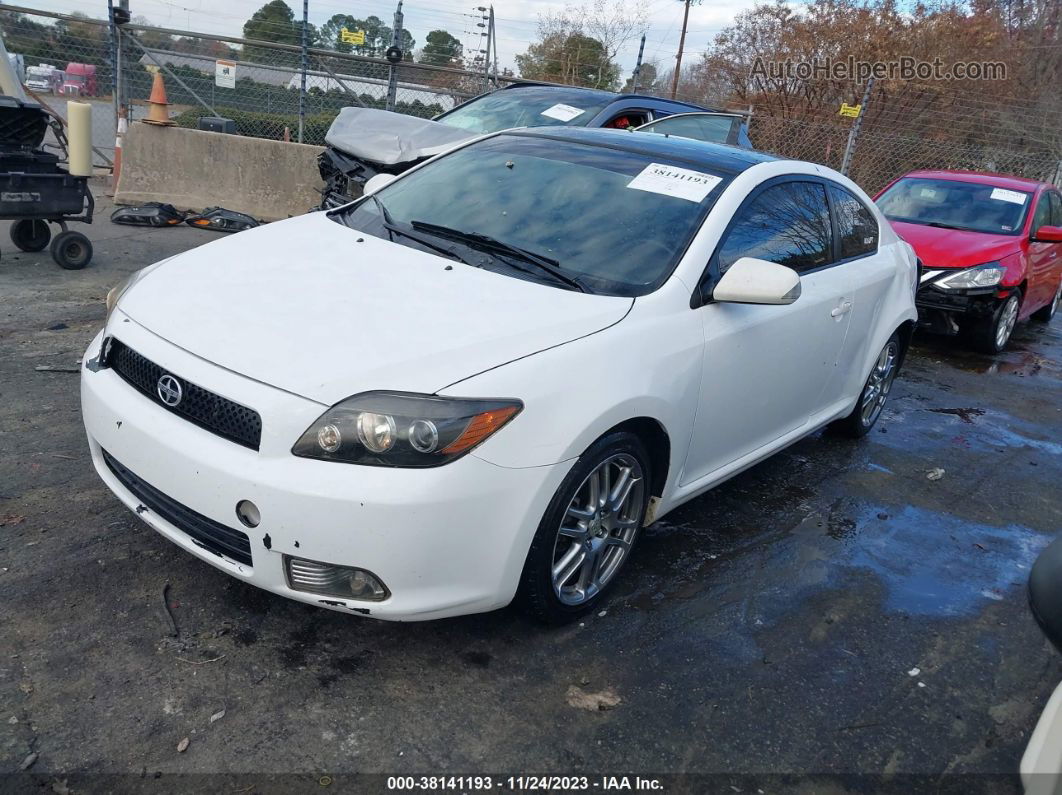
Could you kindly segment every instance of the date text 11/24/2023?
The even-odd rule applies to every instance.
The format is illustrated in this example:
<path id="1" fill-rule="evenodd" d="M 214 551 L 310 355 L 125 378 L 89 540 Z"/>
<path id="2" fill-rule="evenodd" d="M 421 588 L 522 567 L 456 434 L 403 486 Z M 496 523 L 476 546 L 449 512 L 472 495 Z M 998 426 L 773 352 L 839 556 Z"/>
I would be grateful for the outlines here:
<path id="1" fill-rule="evenodd" d="M 476 775 L 468 776 L 388 776 L 386 785 L 388 791 L 488 791 L 511 792 L 534 791 L 556 792 L 579 791 L 661 791 L 665 788 L 659 779 L 651 777 L 616 775 L 588 776 L 536 775 L 502 776 Z"/>

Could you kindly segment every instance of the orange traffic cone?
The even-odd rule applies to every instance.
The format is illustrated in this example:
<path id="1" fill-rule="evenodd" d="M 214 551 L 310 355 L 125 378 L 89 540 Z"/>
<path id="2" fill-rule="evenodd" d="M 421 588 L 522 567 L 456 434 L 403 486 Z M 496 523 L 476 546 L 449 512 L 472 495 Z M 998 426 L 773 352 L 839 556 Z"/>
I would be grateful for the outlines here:
<path id="1" fill-rule="evenodd" d="M 166 109 L 169 105 L 161 72 L 155 72 L 152 89 L 149 100 L 149 108 L 147 117 L 142 120 L 146 123 L 167 126 L 171 126 L 175 124 L 170 118 Z"/>

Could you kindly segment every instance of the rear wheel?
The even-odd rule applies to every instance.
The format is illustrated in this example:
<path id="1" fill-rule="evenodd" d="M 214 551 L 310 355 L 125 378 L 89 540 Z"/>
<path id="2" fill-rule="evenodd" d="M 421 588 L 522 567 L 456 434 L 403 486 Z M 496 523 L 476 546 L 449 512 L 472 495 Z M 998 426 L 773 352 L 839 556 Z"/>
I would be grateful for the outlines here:
<path id="1" fill-rule="evenodd" d="M 51 233 L 47 222 L 37 219 L 22 219 L 13 223 L 10 228 L 10 237 L 15 246 L 24 252 L 38 252 L 46 248 L 51 238 Z"/>
<path id="2" fill-rule="evenodd" d="M 979 351 L 990 354 L 998 354 L 1004 350 L 1016 325 L 1021 303 L 1020 295 L 1016 290 L 1002 302 L 997 307 L 989 319 L 977 321 L 968 330 L 971 345 Z"/>
<path id="3" fill-rule="evenodd" d="M 616 432 L 600 439 L 586 451 L 566 477 L 549 505 L 532 542 L 525 564 L 517 598 L 524 610 L 540 620 L 554 624 L 566 623 L 593 609 L 612 585 L 632 552 L 648 507 L 650 478 L 649 457 L 641 440 L 632 433 Z"/>
<path id="4" fill-rule="evenodd" d="M 1062 298 L 1062 280 L 1059 285 L 1054 294 L 1052 302 L 1033 313 L 1030 317 L 1037 321 L 1046 323 L 1050 321 L 1056 313 Z"/>
<path id="5" fill-rule="evenodd" d="M 894 333 L 889 339 L 879 354 L 851 413 L 833 425 L 837 430 L 853 438 L 858 438 L 867 434 L 878 420 L 886 402 L 898 369 L 900 353 L 900 342 L 898 334 Z"/>

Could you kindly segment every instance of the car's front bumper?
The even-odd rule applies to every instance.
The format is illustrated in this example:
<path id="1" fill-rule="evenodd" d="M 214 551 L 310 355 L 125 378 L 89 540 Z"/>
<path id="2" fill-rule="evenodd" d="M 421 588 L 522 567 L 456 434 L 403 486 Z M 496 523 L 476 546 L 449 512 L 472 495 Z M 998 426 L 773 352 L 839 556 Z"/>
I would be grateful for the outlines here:
<path id="1" fill-rule="evenodd" d="M 1001 301 L 1009 294 L 1013 288 L 998 286 L 967 289 L 955 289 L 947 290 L 939 288 L 930 283 L 922 283 L 916 294 L 916 306 L 919 313 L 920 325 L 934 331 L 946 333 L 953 333 L 958 330 L 958 325 L 964 322 L 990 322 Z"/>
<path id="2" fill-rule="evenodd" d="M 163 341 L 131 323 L 120 329 L 124 342 L 172 372 L 260 411 L 264 423 L 260 451 L 243 448 L 188 422 L 149 400 L 109 369 L 94 365 L 103 334 L 95 339 L 86 354 L 81 381 L 82 409 L 94 466 L 106 485 L 150 526 L 182 548 L 234 577 L 286 597 L 338 610 L 395 620 L 421 620 L 490 610 L 506 605 L 514 596 L 529 543 L 550 500 L 571 464 L 521 469 L 502 468 L 471 455 L 433 469 L 398 469 L 351 465 L 296 458 L 289 453 L 292 443 L 325 408 L 319 404 L 235 375 Z M 146 508 L 105 463 L 103 450 L 142 481 L 198 515 L 249 536 L 251 565 L 206 549 L 180 527 Z M 292 590 L 282 566 L 284 556 L 364 569 L 376 575 L 391 592 L 386 601 L 370 602 Z M 235 506 L 241 500 L 251 500 L 261 511 L 261 524 L 252 529 L 239 524 Z"/>

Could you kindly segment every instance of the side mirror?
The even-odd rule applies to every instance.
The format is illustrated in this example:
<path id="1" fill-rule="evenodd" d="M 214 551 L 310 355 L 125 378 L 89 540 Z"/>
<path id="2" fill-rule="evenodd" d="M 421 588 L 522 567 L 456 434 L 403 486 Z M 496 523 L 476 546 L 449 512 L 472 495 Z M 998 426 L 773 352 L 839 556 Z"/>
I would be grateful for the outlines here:
<path id="1" fill-rule="evenodd" d="M 773 305 L 784 305 L 793 303 L 801 294 L 800 277 L 792 268 L 752 257 L 742 257 L 735 262 L 723 275 L 713 291 L 712 298 L 718 302 Z"/>
<path id="2" fill-rule="evenodd" d="M 1037 242 L 1048 242 L 1055 243 L 1062 242 L 1062 227 L 1047 225 L 1043 225 L 1036 230 L 1033 236 L 1033 240 Z"/>
<path id="3" fill-rule="evenodd" d="M 365 184 L 363 190 L 363 195 L 368 196 L 378 191 L 395 180 L 398 176 L 385 173 L 379 173 L 369 179 Z"/>

